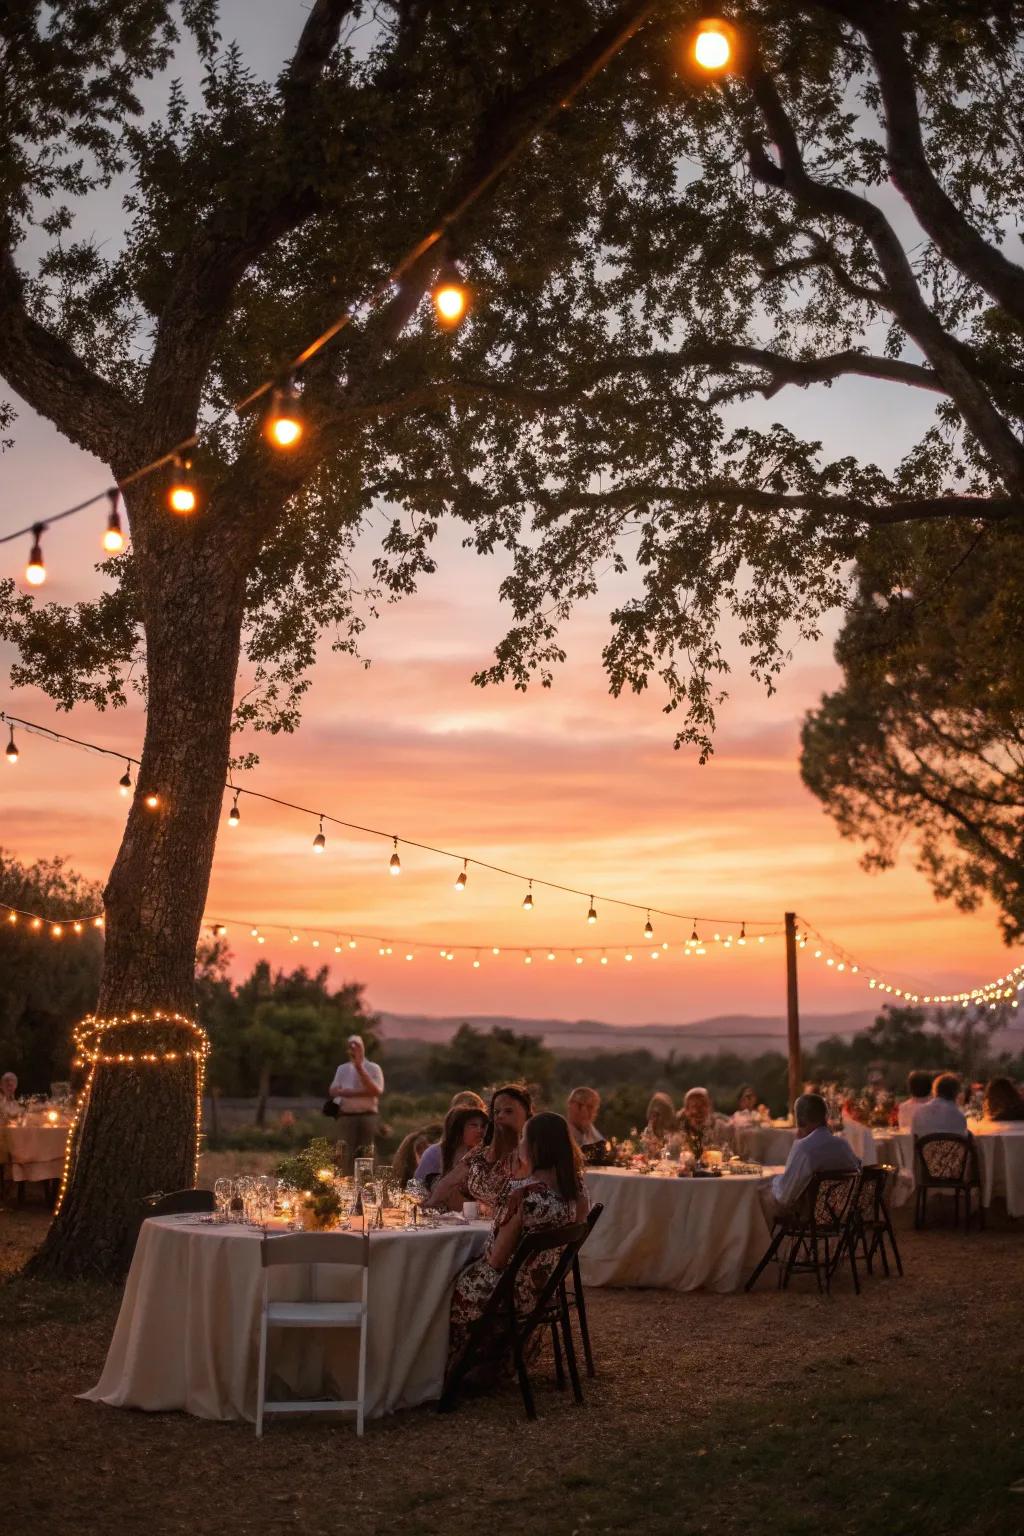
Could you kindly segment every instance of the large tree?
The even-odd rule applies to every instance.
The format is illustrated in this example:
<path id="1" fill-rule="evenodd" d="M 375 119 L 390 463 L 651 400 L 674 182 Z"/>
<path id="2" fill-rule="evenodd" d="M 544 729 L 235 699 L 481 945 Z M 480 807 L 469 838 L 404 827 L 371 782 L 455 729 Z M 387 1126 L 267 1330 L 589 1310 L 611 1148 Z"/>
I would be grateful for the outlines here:
<path id="1" fill-rule="evenodd" d="M 846 592 L 848 563 L 878 528 L 911 520 L 1021 528 L 1024 272 L 1003 249 L 1024 192 L 1019 125 L 1021 9 L 1017 4 L 771 2 L 736 5 L 736 71 L 709 86 L 683 64 L 691 4 L 576 0 L 553 8 L 516 0 L 314 1 L 281 78 L 264 83 L 216 39 L 214 0 L 191 0 L 179 14 L 204 63 L 201 103 L 174 87 L 165 116 L 137 121 L 136 91 L 183 45 L 161 0 L 96 0 L 1 13 L 0 368 L 14 390 L 124 481 L 133 542 L 101 600 L 67 609 L 0 594 L 0 629 L 21 649 L 13 680 L 43 685 L 61 702 L 119 703 L 143 652 L 148 717 L 139 786 L 162 796 L 156 816 L 136 799 L 107 889 L 108 933 L 100 1012 L 192 1006 L 192 967 L 235 723 L 293 727 L 320 629 L 355 646 L 363 617 L 347 559 L 373 507 L 394 510 L 376 569 L 379 586 L 400 595 L 433 567 L 432 542 L 444 514 L 460 518 L 477 549 L 511 551 L 513 626 L 481 680 L 546 676 L 560 655 L 557 624 L 610 566 L 637 571 L 638 595 L 614 613 L 605 658 L 613 690 L 661 679 L 668 709 L 686 706 L 680 737 L 710 750 L 723 614 L 737 619 L 755 671 L 770 681 L 784 660 L 787 624 L 809 634 Z M 97 1076 L 71 1185 L 42 1261 L 62 1271 L 123 1265 L 131 1198 L 189 1173 L 189 1094 L 172 1069 L 149 1077 L 112 1069 Z M 750 425 L 745 402 L 850 377 L 934 396 L 936 426 L 885 468 L 826 455 L 791 424 Z M 353 321 L 302 370 L 309 430 L 299 451 L 275 458 L 253 412 L 222 413 L 346 309 Z M 204 505 L 190 521 L 167 512 L 162 475 L 129 482 L 132 470 L 194 434 Z M 120 245 L 79 237 L 69 204 L 119 177 L 126 179 L 128 222 Z M 439 333 L 423 299 L 442 262 L 458 259 L 475 296 L 471 318 L 455 333 Z M 446 234 L 370 307 L 357 306 L 427 230 Z M 242 648 L 258 674 L 255 693 L 234 697 Z"/>

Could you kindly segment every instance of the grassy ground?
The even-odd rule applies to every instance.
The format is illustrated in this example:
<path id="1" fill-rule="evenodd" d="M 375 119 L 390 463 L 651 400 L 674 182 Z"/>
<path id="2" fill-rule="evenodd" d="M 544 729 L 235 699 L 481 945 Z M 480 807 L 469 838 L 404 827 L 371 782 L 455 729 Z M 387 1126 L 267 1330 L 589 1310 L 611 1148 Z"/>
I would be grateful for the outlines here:
<path id="1" fill-rule="evenodd" d="M 907 1277 L 869 1282 L 858 1299 L 844 1282 L 832 1299 L 821 1299 L 800 1280 L 786 1296 L 767 1287 L 750 1296 L 594 1291 L 588 1297 L 599 1372 L 582 1409 L 543 1386 L 536 1425 L 524 1421 L 515 1388 L 467 1401 L 449 1418 L 423 1409 L 371 1424 L 360 1443 L 348 1423 L 329 1419 L 273 1421 L 261 1443 L 248 1425 L 202 1422 L 182 1415 L 121 1412 L 75 1401 L 98 1377 L 120 1297 L 110 1287 L 50 1287 L 11 1279 L 0 1288 L 0 1447 L 5 1531 L 51 1536 L 145 1532 L 147 1536 L 351 1532 L 355 1536 L 453 1536 L 476 1527 L 579 1536 L 619 1533 L 816 1536 L 823 1530 L 867 1536 L 1005 1536 L 1024 1528 L 1024 1431 L 1020 1410 L 1024 1336 L 1021 1278 L 1024 1222 L 995 1221 L 984 1235 L 908 1231 L 904 1214 L 898 1224 Z M 44 1232 L 46 1215 L 38 1209 L 0 1211 L 0 1266 L 11 1275 Z"/>

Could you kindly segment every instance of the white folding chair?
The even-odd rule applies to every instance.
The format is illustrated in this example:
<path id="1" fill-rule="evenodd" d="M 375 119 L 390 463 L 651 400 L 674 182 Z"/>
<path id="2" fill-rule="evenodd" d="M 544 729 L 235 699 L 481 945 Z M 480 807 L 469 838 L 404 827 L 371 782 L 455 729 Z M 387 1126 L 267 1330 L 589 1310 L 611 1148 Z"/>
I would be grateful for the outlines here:
<path id="1" fill-rule="evenodd" d="M 256 1436 L 262 1436 L 264 1412 L 356 1411 L 357 1435 L 363 1434 L 364 1413 L 369 1247 L 368 1236 L 358 1234 L 304 1233 L 264 1237 L 260 1248 L 264 1275 L 260 1336 Z M 269 1328 L 359 1328 L 359 1348 L 357 1396 L 354 1400 L 266 1400 L 267 1342 Z M 361 1297 L 357 1302 L 324 1302 L 317 1300 L 317 1269 L 321 1264 L 362 1268 Z M 300 1264 L 310 1265 L 312 1297 L 311 1301 L 270 1301 L 270 1270 L 276 1266 Z"/>

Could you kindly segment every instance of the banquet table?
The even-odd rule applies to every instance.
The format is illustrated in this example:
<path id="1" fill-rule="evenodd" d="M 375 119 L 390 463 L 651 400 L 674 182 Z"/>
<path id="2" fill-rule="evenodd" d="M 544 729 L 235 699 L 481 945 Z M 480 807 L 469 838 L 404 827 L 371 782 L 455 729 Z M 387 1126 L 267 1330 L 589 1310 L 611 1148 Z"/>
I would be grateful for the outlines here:
<path id="1" fill-rule="evenodd" d="M 210 1419 L 254 1419 L 257 1387 L 258 1336 L 263 1280 L 259 1229 L 179 1217 L 150 1218 L 143 1223 L 100 1382 L 82 1396 L 97 1403 L 150 1410 L 181 1410 Z M 459 1270 L 483 1251 L 490 1224 L 478 1222 L 414 1230 L 392 1229 L 370 1232 L 365 1415 L 378 1416 L 440 1397 L 445 1372 L 452 1287 Z M 333 1379 L 343 1397 L 354 1398 L 358 1344 L 357 1330 L 271 1330 L 269 1393 L 309 1398 L 323 1392 L 325 1374 Z M 271 1268 L 271 1300 L 310 1300 L 310 1265 Z M 326 1266 L 317 1272 L 319 1300 L 358 1298 L 359 1271 Z"/>
<path id="2" fill-rule="evenodd" d="M 728 1175 L 715 1178 L 669 1177 L 637 1174 L 621 1169 L 590 1169 L 585 1176 L 592 1203 L 601 1202 L 605 1209 L 580 1253 L 581 1274 L 586 1286 L 653 1287 L 681 1290 L 703 1288 L 718 1292 L 737 1291 L 764 1251 L 771 1236 L 757 1192 L 779 1168 L 767 1168 L 762 1175 Z"/>
<path id="3" fill-rule="evenodd" d="M 6 1164 L 7 1176 L 15 1183 L 60 1179 L 69 1131 L 69 1125 L 30 1124 L 26 1125 L 7 1125 L 0 1129 L 0 1160 Z"/>
<path id="4" fill-rule="evenodd" d="M 796 1135 L 795 1127 L 761 1125 L 757 1126 L 733 1126 L 733 1138 L 737 1153 L 741 1158 L 764 1164 L 785 1164 Z"/>
<path id="5" fill-rule="evenodd" d="M 1008 1122 L 1003 1124 L 980 1122 L 970 1126 L 977 1152 L 983 1205 L 989 1207 L 995 1198 L 1005 1198 L 1008 1214 L 1012 1217 L 1024 1217 L 1024 1123 Z M 903 1183 L 909 1192 L 914 1188 L 913 1134 L 908 1131 L 893 1133 L 890 1138 Z"/>

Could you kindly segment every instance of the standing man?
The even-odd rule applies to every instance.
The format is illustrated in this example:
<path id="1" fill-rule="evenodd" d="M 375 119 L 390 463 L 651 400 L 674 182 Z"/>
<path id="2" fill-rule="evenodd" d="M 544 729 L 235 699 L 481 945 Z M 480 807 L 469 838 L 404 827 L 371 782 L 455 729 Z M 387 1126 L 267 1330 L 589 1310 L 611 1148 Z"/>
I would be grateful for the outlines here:
<path id="1" fill-rule="evenodd" d="M 338 1106 L 338 1137 L 336 1155 L 342 1174 L 349 1175 L 353 1172 L 353 1160 L 365 1147 L 371 1156 L 379 1119 L 378 1106 L 384 1087 L 384 1077 L 380 1066 L 366 1059 L 364 1043 L 358 1034 L 348 1037 L 348 1060 L 338 1066 L 328 1094 Z"/>

